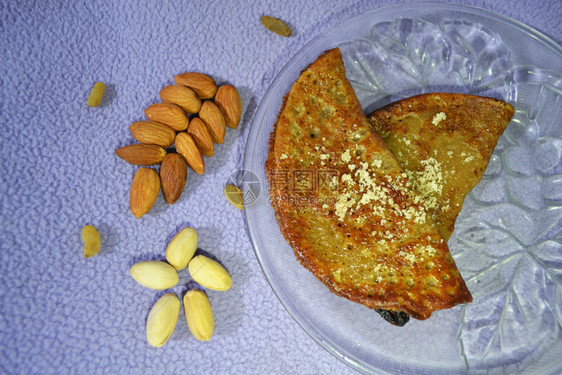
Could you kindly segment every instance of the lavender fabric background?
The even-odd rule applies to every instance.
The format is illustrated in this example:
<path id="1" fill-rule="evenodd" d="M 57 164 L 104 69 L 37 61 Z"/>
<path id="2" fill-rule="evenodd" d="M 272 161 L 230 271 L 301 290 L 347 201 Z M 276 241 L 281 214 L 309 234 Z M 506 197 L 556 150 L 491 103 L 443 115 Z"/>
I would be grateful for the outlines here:
<path id="1" fill-rule="evenodd" d="M 0 201 L 0 373 L 51 374 L 140 373 L 351 374 L 355 372 L 323 349 L 296 324 L 278 301 L 260 269 L 245 229 L 243 213 L 230 205 L 222 194 L 227 177 L 242 166 L 246 140 L 256 107 L 282 65 L 310 39 L 349 17 L 396 1 L 319 0 L 294 2 L 257 0 L 227 1 L 4 1 L 0 2 L 0 154 L 1 158 Z M 225 141 L 207 161 L 204 177 L 189 173 L 186 191 L 175 205 L 169 207 L 160 195 L 154 209 L 139 221 L 129 212 L 128 193 L 135 168 L 114 156 L 114 149 L 133 142 L 127 126 L 143 118 L 143 108 L 159 100 L 159 89 L 173 82 L 173 75 L 186 71 L 208 72 L 220 83 L 229 82 L 238 87 L 243 101 L 243 121 L 237 130 L 227 129 Z M 182 309 L 175 332 L 165 346 L 156 350 L 146 343 L 144 325 L 149 309 L 163 293 L 143 288 L 129 277 L 128 268 L 139 260 L 163 258 L 166 245 L 178 229 L 188 225 L 198 229 L 201 248 L 217 257 L 230 270 L 235 285 L 227 292 L 208 292 L 216 318 L 216 332 L 210 343 L 199 343 L 188 331 Z M 562 4 L 559 0 L 465 1 L 457 2 L 482 7 L 535 27 L 558 42 L 562 41 Z M 86 261 L 82 255 L 81 226 L 92 223 L 101 233 L 102 249 L 99 255 Z M 258 21 L 262 14 L 274 15 L 288 22 L 294 31 L 292 38 L 283 38 L 266 31 Z M 96 80 L 108 86 L 100 108 L 86 107 L 88 93 Z M 181 296 L 190 280 L 186 270 L 180 272 L 180 284 L 171 290 Z"/>

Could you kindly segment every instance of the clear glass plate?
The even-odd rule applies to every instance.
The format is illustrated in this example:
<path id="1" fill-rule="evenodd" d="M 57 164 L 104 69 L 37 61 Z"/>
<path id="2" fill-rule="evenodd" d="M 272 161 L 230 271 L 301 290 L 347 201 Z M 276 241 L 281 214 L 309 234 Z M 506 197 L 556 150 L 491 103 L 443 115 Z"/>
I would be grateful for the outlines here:
<path id="1" fill-rule="evenodd" d="M 560 329 L 562 320 L 562 49 L 542 34 L 520 23 L 480 9 L 452 4 L 420 3 L 391 6 L 366 12 L 313 39 L 290 60 L 272 83 L 256 113 L 246 148 L 245 168 L 258 177 L 243 188 L 252 198 L 245 210 L 248 228 L 256 255 L 271 286 L 292 317 L 324 348 L 359 371 L 367 373 L 413 373 L 436 374 L 465 373 L 561 373 L 562 344 Z M 405 327 L 395 327 L 382 320 L 376 312 L 332 294 L 309 272 L 301 266 L 281 234 L 268 198 L 268 184 L 264 169 L 269 137 L 283 98 L 302 70 L 324 51 L 334 47 L 341 47 L 348 76 L 366 113 L 400 98 L 431 91 L 458 92 L 497 97 L 513 104 L 517 112 L 498 144 L 482 181 L 467 197 L 449 246 L 474 298 L 473 303 L 434 313 L 428 321 L 411 320 Z"/>

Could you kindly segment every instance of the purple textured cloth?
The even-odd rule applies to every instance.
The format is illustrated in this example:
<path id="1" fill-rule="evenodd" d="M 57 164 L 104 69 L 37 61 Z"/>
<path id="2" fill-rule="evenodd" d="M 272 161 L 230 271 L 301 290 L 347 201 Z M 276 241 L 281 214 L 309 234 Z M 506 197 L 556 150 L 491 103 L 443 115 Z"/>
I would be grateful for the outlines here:
<path id="1" fill-rule="evenodd" d="M 0 373 L 50 374 L 139 373 L 352 374 L 353 370 L 324 350 L 295 323 L 274 295 L 256 259 L 245 228 L 243 213 L 224 200 L 223 189 L 229 174 L 242 167 L 245 144 L 255 110 L 273 78 L 287 60 L 315 36 L 350 17 L 395 1 L 322 0 L 274 3 L 266 0 L 216 1 L 77 1 L 0 1 L 0 138 L 1 172 L 0 195 Z M 187 71 L 210 73 L 219 83 L 229 82 L 239 88 L 243 106 L 242 122 L 237 130 L 227 129 L 224 144 L 217 146 L 214 157 L 206 159 L 206 172 L 202 177 L 190 171 L 185 192 L 176 204 L 169 206 L 160 195 L 154 208 L 139 221 L 128 211 L 129 188 L 135 168 L 114 156 L 114 149 L 134 142 L 127 126 L 144 118 L 143 109 L 159 100 L 159 89 L 173 82 L 173 75 Z M 150 348 L 145 339 L 145 321 L 150 308 L 162 293 L 141 287 L 129 276 L 128 267 L 140 260 L 161 258 L 170 239 L 183 226 L 193 226 L 199 231 L 200 247 L 217 258 L 229 269 L 235 284 L 228 292 L 208 291 L 216 319 L 215 335 L 209 343 L 200 343 L 189 333 L 182 309 L 175 332 L 164 348 Z M 456 1 L 490 10 L 532 26 L 559 42 L 562 38 L 562 3 L 558 0 L 472 1 Z M 103 245 L 99 256 L 83 259 L 80 231 L 85 223 L 98 227 Z M 286 20 L 295 32 L 291 38 L 282 38 L 264 30 L 258 19 L 265 13 Z M 96 80 L 106 83 L 106 93 L 99 108 L 86 107 L 88 93 Z M 180 272 L 180 284 L 171 290 L 181 296 L 190 280 L 186 269 Z"/>

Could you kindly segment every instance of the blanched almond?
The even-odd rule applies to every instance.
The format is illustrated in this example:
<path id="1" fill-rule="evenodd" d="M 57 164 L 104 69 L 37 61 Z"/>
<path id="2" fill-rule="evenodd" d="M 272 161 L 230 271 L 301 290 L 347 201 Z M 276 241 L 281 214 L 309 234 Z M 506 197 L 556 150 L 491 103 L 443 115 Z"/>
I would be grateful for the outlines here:
<path id="1" fill-rule="evenodd" d="M 145 114 L 149 120 L 167 125 L 175 131 L 182 131 L 188 128 L 189 119 L 183 109 L 176 104 L 168 103 L 155 103 L 145 109 Z"/>
<path id="2" fill-rule="evenodd" d="M 227 291 L 232 285 L 232 279 L 227 270 L 219 263 L 203 255 L 196 256 L 189 262 L 188 269 L 191 276 L 196 282 L 207 288 L 220 291 Z"/>
<path id="3" fill-rule="evenodd" d="M 215 103 L 209 100 L 203 102 L 201 109 L 199 113 L 199 117 L 203 120 L 207 127 L 212 137 L 214 142 L 219 144 L 223 143 L 226 128 L 225 127 L 225 119 L 222 113 Z"/>
<path id="4" fill-rule="evenodd" d="M 161 297 L 152 307 L 148 315 L 146 325 L 146 334 L 148 343 L 155 347 L 160 347 L 164 345 L 171 336 L 176 326 L 180 311 L 181 304 L 177 296 L 171 292 Z"/>
<path id="5" fill-rule="evenodd" d="M 213 313 L 209 300 L 206 294 L 202 291 L 193 289 L 188 291 L 183 298 L 185 314 L 188 327 L 191 332 L 198 341 L 209 341 L 213 334 L 215 325 Z"/>
<path id="6" fill-rule="evenodd" d="M 178 284 L 179 278 L 178 274 L 175 268 L 168 264 L 162 261 L 146 261 L 144 262 L 136 263 L 131 267 L 129 271 L 132 277 L 140 284 L 148 288 L 159 290 L 168 289 Z"/>
<path id="7" fill-rule="evenodd" d="M 194 228 L 186 227 L 176 234 L 169 244 L 166 250 L 166 259 L 171 265 L 179 271 L 186 267 L 197 249 L 198 241 L 198 236 L 196 231 Z"/>

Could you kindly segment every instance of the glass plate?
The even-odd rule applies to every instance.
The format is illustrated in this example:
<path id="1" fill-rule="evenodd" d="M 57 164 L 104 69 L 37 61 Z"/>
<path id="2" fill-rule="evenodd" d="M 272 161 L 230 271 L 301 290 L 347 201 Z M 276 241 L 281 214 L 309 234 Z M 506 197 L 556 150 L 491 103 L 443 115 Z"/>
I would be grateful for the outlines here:
<path id="1" fill-rule="evenodd" d="M 414 373 L 437 374 L 464 373 L 561 373 L 562 344 L 560 330 L 562 319 L 562 78 L 562 49 L 542 34 L 520 23 L 480 9 L 450 4 L 419 3 L 391 6 L 366 12 L 351 19 L 312 40 L 291 59 L 272 83 L 256 113 L 247 144 L 244 166 L 255 178 L 243 185 L 245 193 L 252 198 L 245 210 L 249 233 L 258 259 L 271 286 L 286 309 L 308 334 L 327 350 L 354 368 L 365 373 Z M 515 105 L 516 113 L 497 146 L 482 181 L 468 196 L 449 243 L 451 251 L 474 297 L 473 303 L 434 313 L 428 321 L 412 320 L 404 327 L 393 327 L 368 308 L 334 295 L 297 262 L 292 250 L 282 236 L 268 200 L 268 185 L 264 169 L 269 137 L 283 98 L 302 70 L 324 51 L 334 47 L 341 47 L 348 76 L 366 113 L 400 98 L 431 91 L 460 92 L 500 98 Z"/>

